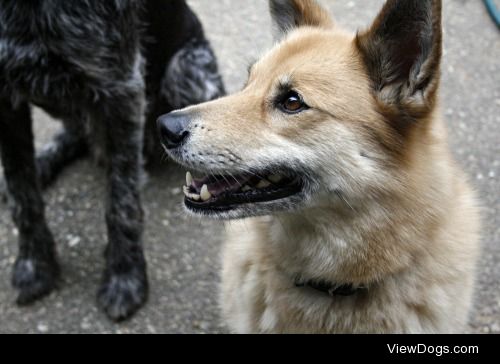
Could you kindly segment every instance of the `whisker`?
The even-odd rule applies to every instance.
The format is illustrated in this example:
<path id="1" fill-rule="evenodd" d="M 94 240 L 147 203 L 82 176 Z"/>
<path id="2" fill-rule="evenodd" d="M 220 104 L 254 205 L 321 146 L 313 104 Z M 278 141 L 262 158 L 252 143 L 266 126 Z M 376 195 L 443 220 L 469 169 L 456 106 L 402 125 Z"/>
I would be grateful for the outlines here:
<path id="1" fill-rule="evenodd" d="M 356 211 L 353 207 L 347 200 L 344 195 L 340 190 L 335 190 L 334 192 L 352 211 L 356 212 Z"/>
<path id="2" fill-rule="evenodd" d="M 221 175 L 221 176 L 225 181 L 228 185 L 228 186 L 232 185 L 230 183 L 224 175 Z"/>
<path id="3" fill-rule="evenodd" d="M 213 171 L 209 171 L 210 176 L 216 181 L 217 184 L 219 181 L 217 177 L 214 173 Z"/>
<path id="4" fill-rule="evenodd" d="M 240 184 L 240 181 L 234 177 L 235 176 L 231 173 L 229 171 L 228 174 L 231 178 L 235 180 L 236 183 Z"/>
<path id="5" fill-rule="evenodd" d="M 263 176 L 257 174 L 251 170 L 245 167 L 241 166 L 237 168 L 239 169 L 245 173 L 250 174 L 260 179 L 266 179 L 265 177 L 261 177 Z"/>

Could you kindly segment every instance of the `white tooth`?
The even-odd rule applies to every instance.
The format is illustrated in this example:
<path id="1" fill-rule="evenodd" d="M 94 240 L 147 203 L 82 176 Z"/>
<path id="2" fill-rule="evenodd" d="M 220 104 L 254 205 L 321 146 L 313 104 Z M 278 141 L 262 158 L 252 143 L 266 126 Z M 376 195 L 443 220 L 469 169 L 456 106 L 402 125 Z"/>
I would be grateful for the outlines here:
<path id="1" fill-rule="evenodd" d="M 185 186 L 183 187 L 183 191 L 186 197 L 189 197 L 190 194 L 189 187 Z"/>
<path id="2" fill-rule="evenodd" d="M 275 184 L 279 183 L 284 178 L 280 175 L 275 174 L 273 175 L 268 176 L 268 180 Z"/>
<path id="3" fill-rule="evenodd" d="M 188 187 L 192 185 L 193 181 L 193 179 L 192 174 L 188 171 L 186 174 L 186 186 L 188 186 Z"/>
<path id="4" fill-rule="evenodd" d="M 246 185 L 242 188 L 243 193 L 244 192 L 247 192 L 252 190 L 252 188 L 250 186 Z"/>
<path id="5" fill-rule="evenodd" d="M 195 201 L 199 201 L 201 199 L 200 195 L 196 194 L 190 194 L 189 197 L 190 198 Z"/>
<path id="6" fill-rule="evenodd" d="M 265 180 L 261 180 L 257 185 L 256 187 L 259 189 L 263 189 L 268 187 L 272 185 L 271 184 L 269 181 Z"/>
<path id="7" fill-rule="evenodd" d="M 207 201 L 211 199 L 212 196 L 208 189 L 208 187 L 205 183 L 202 188 L 201 191 L 200 196 L 203 201 Z"/>

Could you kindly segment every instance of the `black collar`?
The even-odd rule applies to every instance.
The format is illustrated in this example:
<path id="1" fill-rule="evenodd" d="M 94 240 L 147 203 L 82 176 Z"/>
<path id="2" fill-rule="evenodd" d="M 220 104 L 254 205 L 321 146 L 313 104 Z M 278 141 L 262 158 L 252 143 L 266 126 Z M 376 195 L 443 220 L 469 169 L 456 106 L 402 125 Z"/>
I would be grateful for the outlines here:
<path id="1" fill-rule="evenodd" d="M 296 280 L 294 285 L 297 287 L 308 287 L 327 294 L 331 297 L 339 296 L 343 296 L 345 297 L 354 295 L 361 291 L 365 291 L 367 287 L 360 285 L 362 286 L 356 286 L 353 284 L 343 284 L 341 285 L 329 282 L 323 281 L 307 281 L 303 282 Z"/>

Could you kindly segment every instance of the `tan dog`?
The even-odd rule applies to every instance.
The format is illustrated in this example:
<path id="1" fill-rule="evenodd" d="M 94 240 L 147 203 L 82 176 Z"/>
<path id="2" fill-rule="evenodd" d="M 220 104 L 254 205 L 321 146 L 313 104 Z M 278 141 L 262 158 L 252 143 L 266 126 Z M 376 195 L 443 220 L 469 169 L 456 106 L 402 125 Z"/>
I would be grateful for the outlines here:
<path id="1" fill-rule="evenodd" d="M 210 175 L 197 181 L 188 172 L 185 205 L 194 214 L 226 219 L 249 218 L 229 225 L 224 253 L 221 300 L 224 317 L 232 331 L 242 333 L 438 333 L 460 332 L 465 329 L 473 288 L 475 262 L 478 252 L 478 209 L 475 197 L 449 153 L 445 127 L 440 115 L 438 99 L 442 42 L 441 0 L 388 0 L 371 28 L 354 36 L 343 32 L 316 2 L 309 0 L 271 0 L 271 10 L 281 37 L 280 43 L 252 66 L 247 86 L 235 95 L 161 117 L 159 125 L 165 147 L 173 159 L 190 168 Z"/>

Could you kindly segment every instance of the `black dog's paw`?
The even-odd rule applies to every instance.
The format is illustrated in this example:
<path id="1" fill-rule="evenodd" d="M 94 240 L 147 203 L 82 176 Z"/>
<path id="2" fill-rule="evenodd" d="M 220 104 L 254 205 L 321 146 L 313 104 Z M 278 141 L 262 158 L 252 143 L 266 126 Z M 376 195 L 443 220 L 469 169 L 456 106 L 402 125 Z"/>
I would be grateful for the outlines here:
<path id="1" fill-rule="evenodd" d="M 14 266 L 12 281 L 13 285 L 19 292 L 16 302 L 20 306 L 28 305 L 45 296 L 52 292 L 57 286 L 57 282 L 59 277 L 60 271 L 57 261 L 46 262 L 39 259 L 29 258 L 18 258 Z"/>
<path id="2" fill-rule="evenodd" d="M 147 299 L 148 293 L 148 286 L 146 273 L 138 269 L 134 269 L 130 273 L 124 274 L 114 274 L 106 276 L 98 292 L 98 304 L 111 320 L 118 322 L 128 319 L 134 314 L 143 306 Z"/>

